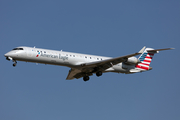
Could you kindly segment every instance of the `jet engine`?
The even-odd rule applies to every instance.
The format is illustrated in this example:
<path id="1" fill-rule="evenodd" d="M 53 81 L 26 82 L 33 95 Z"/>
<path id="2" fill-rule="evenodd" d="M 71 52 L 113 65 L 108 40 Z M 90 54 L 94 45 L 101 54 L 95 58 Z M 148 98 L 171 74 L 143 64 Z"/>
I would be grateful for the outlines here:
<path id="1" fill-rule="evenodd" d="M 124 63 L 128 65 L 135 65 L 141 62 L 140 60 L 139 60 L 135 57 L 131 57 L 127 59 Z"/>

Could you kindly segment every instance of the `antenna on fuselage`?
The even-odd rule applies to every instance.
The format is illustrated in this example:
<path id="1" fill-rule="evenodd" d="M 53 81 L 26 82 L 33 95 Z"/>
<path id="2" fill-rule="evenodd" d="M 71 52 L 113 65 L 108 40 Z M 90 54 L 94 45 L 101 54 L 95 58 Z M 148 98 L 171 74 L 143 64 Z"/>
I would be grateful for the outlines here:
<path id="1" fill-rule="evenodd" d="M 36 48 L 36 46 L 33 47 Z"/>

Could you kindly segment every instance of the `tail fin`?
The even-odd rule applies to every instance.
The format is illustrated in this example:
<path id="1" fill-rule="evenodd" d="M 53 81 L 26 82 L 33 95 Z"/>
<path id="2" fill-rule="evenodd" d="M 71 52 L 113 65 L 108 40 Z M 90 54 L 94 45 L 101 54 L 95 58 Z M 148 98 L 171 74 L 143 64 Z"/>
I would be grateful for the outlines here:
<path id="1" fill-rule="evenodd" d="M 142 53 L 138 59 L 142 62 L 140 64 L 139 62 L 136 66 L 135 65 L 136 69 L 131 71 L 135 72 L 133 71 L 137 72 L 137 70 L 144 71 L 150 70 L 153 68 L 149 66 L 155 53 L 159 53 L 159 51 L 170 50 L 174 49 L 175 48 L 170 48 L 158 49 L 146 48 L 143 53 Z"/>
<path id="2" fill-rule="evenodd" d="M 152 51 L 155 49 L 150 48 L 146 48 L 143 53 L 142 53 L 138 59 L 142 62 L 140 63 L 138 63 L 135 67 L 141 70 L 142 70 L 146 71 L 144 70 L 149 70 L 153 69 L 149 66 L 155 53 L 158 53 L 158 51 Z"/>

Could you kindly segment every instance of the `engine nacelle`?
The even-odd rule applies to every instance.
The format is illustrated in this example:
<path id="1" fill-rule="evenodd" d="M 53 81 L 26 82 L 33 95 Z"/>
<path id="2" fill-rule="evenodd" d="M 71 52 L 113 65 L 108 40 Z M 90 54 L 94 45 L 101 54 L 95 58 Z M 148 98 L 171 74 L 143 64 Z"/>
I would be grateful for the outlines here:
<path id="1" fill-rule="evenodd" d="M 131 57 L 127 59 L 124 63 L 128 65 L 135 65 L 141 62 L 140 60 L 139 60 L 135 57 Z"/>

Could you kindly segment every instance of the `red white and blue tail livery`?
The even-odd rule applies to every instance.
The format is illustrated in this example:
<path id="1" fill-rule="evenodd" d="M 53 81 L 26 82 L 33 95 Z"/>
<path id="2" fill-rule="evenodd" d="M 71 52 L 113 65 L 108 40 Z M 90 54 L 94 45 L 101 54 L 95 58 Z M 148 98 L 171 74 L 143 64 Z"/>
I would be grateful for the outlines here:
<path id="1" fill-rule="evenodd" d="M 140 63 L 136 65 L 136 69 L 137 68 L 141 70 L 147 70 L 151 69 L 150 64 L 154 55 L 154 52 L 148 52 L 148 50 L 155 50 L 151 48 L 146 48 L 144 52 L 143 51 L 143 55 L 142 53 L 139 58 L 140 62 Z"/>

